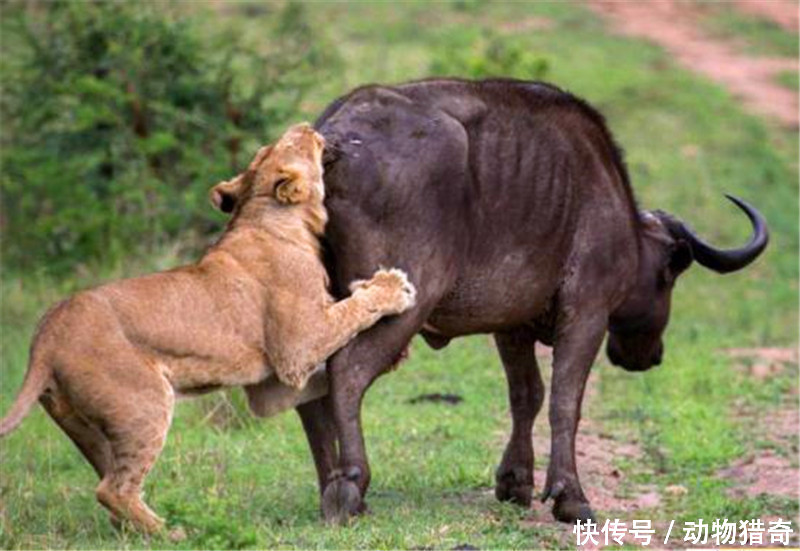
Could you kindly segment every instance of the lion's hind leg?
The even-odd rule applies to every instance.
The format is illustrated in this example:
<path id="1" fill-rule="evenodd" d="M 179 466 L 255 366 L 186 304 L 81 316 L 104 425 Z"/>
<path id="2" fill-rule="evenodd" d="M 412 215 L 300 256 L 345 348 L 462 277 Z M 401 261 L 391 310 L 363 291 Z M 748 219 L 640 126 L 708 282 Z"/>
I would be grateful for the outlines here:
<path id="1" fill-rule="evenodd" d="M 114 407 L 107 419 L 108 424 L 104 429 L 110 441 L 113 458 L 113 469 L 107 473 L 98 486 L 96 494 L 99 501 L 118 518 L 129 520 L 135 528 L 147 533 L 157 532 L 163 528 L 164 521 L 153 512 L 142 499 L 142 489 L 145 478 L 162 451 L 172 416 L 174 401 L 173 389 L 163 375 L 159 374 L 148 378 L 147 383 L 133 389 L 127 389 L 126 399 Z"/>
<path id="2" fill-rule="evenodd" d="M 93 467 L 102 482 L 107 474 L 113 471 L 114 459 L 110 441 L 98 425 L 90 421 L 75 409 L 59 388 L 47 390 L 40 399 L 44 408 L 59 427 L 63 430 Z M 116 514 L 112 511 L 109 516 L 113 525 L 118 526 L 120 522 Z"/>
<path id="3" fill-rule="evenodd" d="M 75 409 L 61 390 L 57 388 L 48 389 L 41 397 L 40 401 L 44 408 L 51 417 L 73 442 L 89 462 L 101 480 L 113 467 L 113 456 L 109 440 L 100 428 Z"/>
<path id="4" fill-rule="evenodd" d="M 73 410 L 55 408 L 61 403 L 55 402 L 45 406 L 56 421 L 76 443 L 102 477 L 96 491 L 97 500 L 110 511 L 112 522 L 127 521 L 136 529 L 148 533 L 158 532 L 165 524 L 143 501 L 141 496 L 144 480 L 162 450 L 171 421 L 175 398 L 172 386 L 162 372 L 128 351 L 106 349 L 96 352 L 93 360 L 99 365 L 108 366 L 101 369 L 61 369 L 64 389 Z"/>

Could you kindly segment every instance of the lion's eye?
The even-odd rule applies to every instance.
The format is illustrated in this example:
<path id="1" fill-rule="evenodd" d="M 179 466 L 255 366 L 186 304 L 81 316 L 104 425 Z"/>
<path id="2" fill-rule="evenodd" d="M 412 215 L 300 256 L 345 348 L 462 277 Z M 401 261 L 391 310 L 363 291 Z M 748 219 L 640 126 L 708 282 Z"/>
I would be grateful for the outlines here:
<path id="1" fill-rule="evenodd" d="M 287 177 L 282 177 L 284 178 L 280 178 L 274 183 L 274 187 L 277 188 L 289 182 L 289 178 Z"/>

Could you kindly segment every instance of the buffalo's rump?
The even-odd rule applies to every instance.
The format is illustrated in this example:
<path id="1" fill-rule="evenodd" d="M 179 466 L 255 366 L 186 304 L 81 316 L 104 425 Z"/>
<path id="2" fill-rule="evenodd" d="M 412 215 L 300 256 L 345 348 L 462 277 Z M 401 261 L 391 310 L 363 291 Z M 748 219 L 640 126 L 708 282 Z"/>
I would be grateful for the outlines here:
<path id="1" fill-rule="evenodd" d="M 554 300 L 586 211 L 615 200 L 625 209 L 627 187 L 621 182 L 614 163 L 622 162 L 599 114 L 582 101 L 550 85 L 507 80 L 467 81 L 442 79 L 424 81 L 392 87 L 370 86 L 358 89 L 331 105 L 315 124 L 328 141 L 325 181 L 330 222 L 327 231 L 331 244 L 331 271 L 341 293 L 348 280 L 367 277 L 377 265 L 396 265 L 408 271 L 424 292 L 439 297 L 426 326 L 448 337 L 507 328 L 543 315 Z"/>

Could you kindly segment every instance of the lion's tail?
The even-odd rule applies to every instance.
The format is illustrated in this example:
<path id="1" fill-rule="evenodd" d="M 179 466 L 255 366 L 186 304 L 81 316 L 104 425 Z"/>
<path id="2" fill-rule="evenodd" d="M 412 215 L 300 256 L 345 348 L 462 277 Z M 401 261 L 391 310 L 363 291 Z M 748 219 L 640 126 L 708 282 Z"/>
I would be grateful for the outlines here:
<path id="1" fill-rule="evenodd" d="M 31 358 L 28 371 L 20 391 L 8 414 L 0 422 L 0 437 L 5 436 L 16 428 L 22 421 L 42 394 L 48 384 L 52 379 L 53 373 L 50 363 L 44 360 L 34 349 L 31 353 Z"/>

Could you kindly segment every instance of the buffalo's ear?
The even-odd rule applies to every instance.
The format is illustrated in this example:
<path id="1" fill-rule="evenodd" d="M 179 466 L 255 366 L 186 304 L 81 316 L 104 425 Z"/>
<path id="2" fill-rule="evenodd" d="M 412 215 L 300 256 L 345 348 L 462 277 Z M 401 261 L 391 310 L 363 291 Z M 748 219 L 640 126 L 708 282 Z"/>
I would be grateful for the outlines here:
<path id="1" fill-rule="evenodd" d="M 292 176 L 282 178 L 276 182 L 274 190 L 274 196 L 280 203 L 287 204 L 298 204 L 308 199 L 310 195 L 310 191 L 308 185 L 304 182 L 302 177 Z"/>
<path id="2" fill-rule="evenodd" d="M 689 267 L 693 260 L 693 255 L 691 247 L 689 243 L 682 239 L 677 239 L 670 253 L 669 266 L 670 272 L 675 276 L 679 275 Z"/>
<path id="3" fill-rule="evenodd" d="M 231 213 L 235 208 L 240 196 L 243 187 L 244 179 L 244 175 L 240 175 L 230 180 L 224 181 L 216 185 L 210 190 L 209 195 L 210 200 L 213 206 L 218 210 L 225 213 Z"/>

